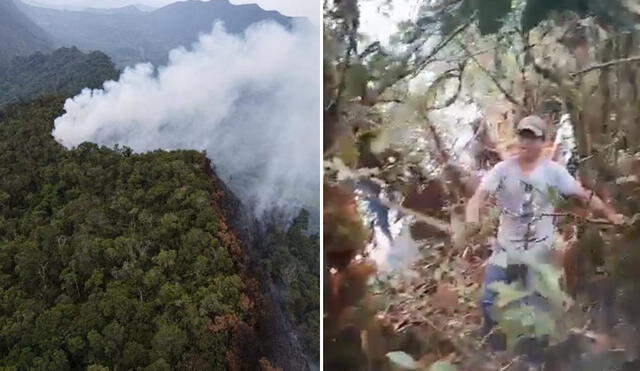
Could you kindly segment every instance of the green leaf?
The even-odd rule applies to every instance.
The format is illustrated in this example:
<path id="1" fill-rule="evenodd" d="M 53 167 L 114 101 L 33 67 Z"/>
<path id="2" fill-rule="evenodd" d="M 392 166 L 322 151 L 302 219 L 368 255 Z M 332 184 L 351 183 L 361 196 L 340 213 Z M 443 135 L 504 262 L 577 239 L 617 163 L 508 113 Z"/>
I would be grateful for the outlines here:
<path id="1" fill-rule="evenodd" d="M 548 188 L 549 199 L 551 204 L 556 208 L 558 208 L 562 199 L 556 187 L 550 186 Z"/>
<path id="2" fill-rule="evenodd" d="M 544 297 L 548 299 L 551 305 L 551 310 L 557 313 L 560 312 L 564 309 L 564 304 L 571 301 L 570 297 L 563 291 L 560 285 L 560 280 L 561 272 L 549 264 L 538 264 L 531 267 L 536 270 L 537 274 L 536 290 Z"/>
<path id="3" fill-rule="evenodd" d="M 350 97 L 364 97 L 366 93 L 367 84 L 369 80 L 369 73 L 367 69 L 364 65 L 360 64 L 355 64 L 350 66 L 349 66 L 345 74 L 346 93 Z"/>
<path id="4" fill-rule="evenodd" d="M 355 166 L 360 154 L 356 145 L 355 139 L 349 135 L 344 135 L 340 140 L 338 147 L 337 155 L 343 162 L 346 166 L 351 167 Z"/>
<path id="5" fill-rule="evenodd" d="M 447 362 L 443 361 L 438 361 L 431 365 L 431 366 L 428 371 L 456 371 L 457 369 L 455 366 Z"/>
<path id="6" fill-rule="evenodd" d="M 400 351 L 396 351 L 392 352 L 386 353 L 386 357 L 396 366 L 398 366 L 404 369 L 410 370 L 414 370 L 418 368 L 418 364 L 411 356 L 404 352 Z"/>
<path id="7" fill-rule="evenodd" d="M 523 305 L 518 307 L 505 310 L 499 317 L 498 322 L 499 326 L 506 336 L 507 340 L 507 345 L 509 349 L 512 349 L 518 338 L 524 335 L 529 335 L 533 332 L 534 316 L 534 307 Z"/>
<path id="8" fill-rule="evenodd" d="M 541 337 L 545 335 L 551 335 L 555 332 L 556 325 L 554 320 L 549 313 L 545 312 L 537 312 L 534 318 L 534 329 L 536 337 Z"/>
<path id="9" fill-rule="evenodd" d="M 502 308 L 529 295 L 529 292 L 525 291 L 520 288 L 518 283 L 513 283 L 509 284 L 500 281 L 491 283 L 488 287 L 499 294 L 495 303 L 498 308 Z"/>
<path id="10" fill-rule="evenodd" d="M 7 193 L 1 190 L 0 191 L 0 204 L 1 204 L 9 200 L 10 199 L 10 195 Z"/>

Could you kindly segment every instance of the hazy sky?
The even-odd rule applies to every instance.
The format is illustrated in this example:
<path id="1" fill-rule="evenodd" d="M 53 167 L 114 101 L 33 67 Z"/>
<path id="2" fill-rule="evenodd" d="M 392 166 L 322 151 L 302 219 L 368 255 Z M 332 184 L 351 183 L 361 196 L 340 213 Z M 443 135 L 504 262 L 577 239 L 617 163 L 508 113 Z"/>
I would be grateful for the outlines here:
<path id="1" fill-rule="evenodd" d="M 387 45 L 389 41 L 389 37 L 397 31 L 397 24 L 402 21 L 414 20 L 421 0 L 394 0 L 391 6 L 384 0 L 359 1 L 360 19 L 360 24 L 359 31 L 369 39 L 361 45 L 366 45 L 376 40 L 380 41 L 383 45 Z"/>
<path id="2" fill-rule="evenodd" d="M 307 17 L 316 24 L 320 24 L 321 0 L 229 0 L 235 4 L 255 3 L 268 10 L 276 10 L 288 16 L 298 16 Z M 175 0 L 22 0 L 28 3 L 51 6 L 76 7 L 99 7 L 103 8 L 118 7 L 135 4 L 142 4 L 155 7 L 160 7 L 177 1 Z"/>

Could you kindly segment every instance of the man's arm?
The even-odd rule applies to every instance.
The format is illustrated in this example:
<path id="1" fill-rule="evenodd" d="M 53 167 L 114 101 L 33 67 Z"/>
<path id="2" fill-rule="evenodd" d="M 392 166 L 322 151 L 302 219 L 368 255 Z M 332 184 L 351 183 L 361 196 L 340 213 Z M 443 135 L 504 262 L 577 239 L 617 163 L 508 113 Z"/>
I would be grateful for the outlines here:
<path id="1" fill-rule="evenodd" d="M 599 197 L 592 191 L 588 191 L 581 187 L 581 186 L 578 182 L 578 185 L 581 189 L 583 191 L 576 195 L 578 199 L 592 211 L 595 212 L 600 213 L 606 217 L 610 221 L 615 224 L 622 224 L 626 218 L 624 216 L 616 212 L 612 207 L 608 205 Z"/>
<path id="2" fill-rule="evenodd" d="M 593 192 L 585 189 L 582 186 L 564 167 L 558 165 L 559 176 L 558 185 L 561 193 L 566 196 L 574 196 L 592 211 L 603 214 L 608 220 L 615 224 L 620 224 L 624 223 L 625 217 L 617 212 L 613 208 L 608 205 Z"/>
<path id="3" fill-rule="evenodd" d="M 480 188 L 478 188 L 474 194 L 469 200 L 467 204 L 466 209 L 465 218 L 467 223 L 479 223 L 480 219 L 479 217 L 481 208 L 485 205 L 488 198 L 489 194 L 488 192 Z"/>
<path id="4" fill-rule="evenodd" d="M 501 162 L 495 166 L 484 175 L 472 197 L 470 198 L 466 207 L 465 218 L 467 223 L 480 223 L 480 211 L 485 205 L 490 195 L 494 193 L 498 190 L 502 174 L 503 163 Z"/>

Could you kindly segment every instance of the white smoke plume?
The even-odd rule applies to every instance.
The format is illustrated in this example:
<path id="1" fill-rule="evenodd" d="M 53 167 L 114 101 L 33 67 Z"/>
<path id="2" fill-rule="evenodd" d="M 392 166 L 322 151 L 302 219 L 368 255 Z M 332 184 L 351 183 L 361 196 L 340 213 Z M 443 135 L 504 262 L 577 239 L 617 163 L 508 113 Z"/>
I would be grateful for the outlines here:
<path id="1" fill-rule="evenodd" d="M 252 26 L 243 36 L 227 34 L 221 24 L 216 24 L 210 34 L 204 35 L 188 50 L 182 48 L 171 51 L 168 65 L 156 71 L 148 63 L 124 70 L 118 81 L 107 81 L 101 90 L 86 90 L 65 103 L 65 114 L 55 120 L 54 137 L 65 146 L 73 147 L 87 141 L 109 146 L 125 145 L 138 152 L 160 149 L 187 149 L 206 150 L 222 179 L 245 201 L 253 204 L 258 215 L 274 206 L 286 212 L 293 212 L 303 206 L 313 212 L 319 210 L 320 160 L 320 52 L 318 30 L 313 25 L 296 25 L 291 32 L 273 23 L 263 23 Z"/>

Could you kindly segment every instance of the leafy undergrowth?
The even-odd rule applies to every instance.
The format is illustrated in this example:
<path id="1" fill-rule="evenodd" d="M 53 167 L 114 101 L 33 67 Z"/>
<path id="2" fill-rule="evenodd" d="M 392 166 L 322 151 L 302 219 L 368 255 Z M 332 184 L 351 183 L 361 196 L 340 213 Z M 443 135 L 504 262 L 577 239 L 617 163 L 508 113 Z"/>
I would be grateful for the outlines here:
<path id="1" fill-rule="evenodd" d="M 392 370 L 529 370 L 531 351 L 516 341 L 524 335 L 549 336 L 550 342 L 543 352 L 541 369 L 562 371 L 578 369 L 601 370 L 609 369 L 636 370 L 639 340 L 635 311 L 638 307 L 637 284 L 628 280 L 633 277 L 632 262 L 638 260 L 638 252 L 632 249 L 638 227 L 633 225 L 620 230 L 599 230 L 600 242 L 606 241 L 605 259 L 609 274 L 602 276 L 585 275 L 574 299 L 566 294 L 567 276 L 578 273 L 571 267 L 577 254 L 588 253 L 591 241 L 578 241 L 558 236 L 566 255 L 560 260 L 565 266 L 536 266 L 538 282 L 536 286 L 542 296 L 549 300 L 551 309 L 548 313 L 535 311 L 530 305 L 515 305 L 527 292 L 516 284 L 497 284 L 494 288 L 501 294 L 494 305 L 498 312 L 498 328 L 506 334 L 507 351 L 497 352 L 489 351 L 487 338 L 480 335 L 482 319 L 479 303 L 486 264 L 482 253 L 483 245 L 458 252 L 446 243 L 424 243 L 420 257 L 412 264 L 411 269 L 385 276 L 372 276 L 368 287 L 371 292 L 369 305 L 373 319 L 388 337 L 376 339 L 379 347 L 367 349 L 386 356 L 382 363 Z M 381 356 L 369 353 L 374 359 Z"/>
<path id="2" fill-rule="evenodd" d="M 531 350 L 517 341 L 522 335 L 549 336 L 551 341 L 542 354 L 542 369 L 552 371 L 585 370 L 600 371 L 610 369 L 637 370 L 640 334 L 637 330 L 639 301 L 636 269 L 640 254 L 636 246 L 640 229 L 637 224 L 616 228 L 587 223 L 580 219 L 565 220 L 557 247 L 565 254 L 558 255 L 554 266 L 537 266 L 539 292 L 551 302 L 551 315 L 532 311 L 531 307 L 514 305 L 526 292 L 516 285 L 498 285 L 500 296 L 496 303 L 499 310 L 498 327 L 507 334 L 508 352 L 490 352 L 487 339 L 480 336 L 481 314 L 479 307 L 488 245 L 487 241 L 468 242 L 459 250 L 447 239 L 431 239 L 421 242 L 420 255 L 409 269 L 387 275 L 377 272 L 374 264 L 366 259 L 360 248 L 369 237 L 362 233 L 364 240 L 353 240 L 354 234 L 344 233 L 357 219 L 355 200 L 340 188 L 328 187 L 325 191 L 325 241 L 332 241 L 325 248 L 328 266 L 333 268 L 325 274 L 328 295 L 325 305 L 325 366 L 337 369 L 380 370 L 450 370 L 467 371 L 490 370 L 529 370 Z M 593 275 L 594 256 L 600 254 L 606 275 Z M 624 214 L 633 214 L 635 208 L 633 203 L 627 203 Z M 577 240 L 571 230 L 580 230 L 583 238 Z"/>
<path id="3" fill-rule="evenodd" d="M 378 287 L 374 294 L 384 299 L 385 308 L 377 314 L 392 327 L 399 338 L 405 352 L 418 362 L 418 368 L 429 369 L 438 361 L 460 364 L 476 350 L 481 342 L 477 331 L 482 320 L 477 298 L 481 289 L 483 268 L 481 259 L 475 256 L 465 257 L 448 255 L 439 248 L 427 248 L 422 251 L 422 257 L 414 263 L 410 272 L 395 275 L 384 281 L 378 281 Z"/>

